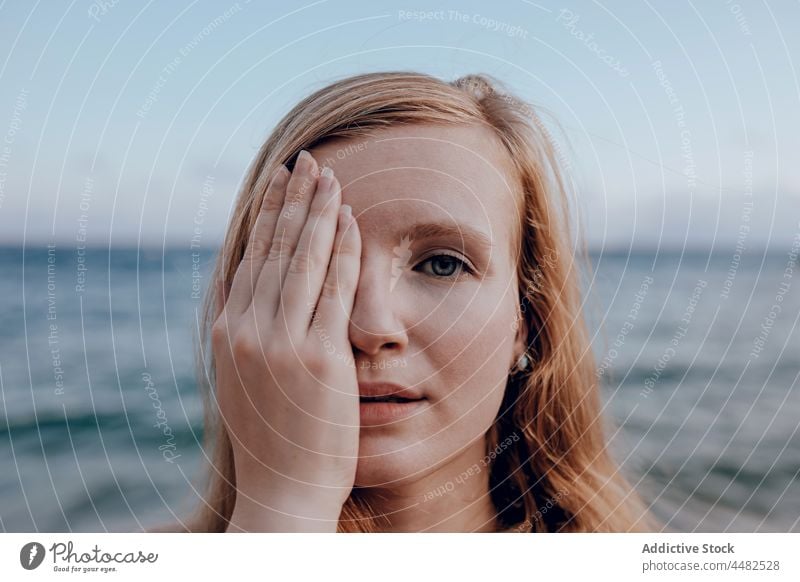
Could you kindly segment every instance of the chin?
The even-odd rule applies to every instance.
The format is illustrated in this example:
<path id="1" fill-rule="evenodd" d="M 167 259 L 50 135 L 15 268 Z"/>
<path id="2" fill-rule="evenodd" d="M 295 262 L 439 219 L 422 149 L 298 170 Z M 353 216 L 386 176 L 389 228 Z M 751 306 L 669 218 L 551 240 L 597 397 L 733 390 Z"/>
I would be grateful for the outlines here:
<path id="1" fill-rule="evenodd" d="M 424 443 L 419 443 L 418 439 L 402 438 L 397 436 L 375 435 L 361 438 L 359 448 L 359 458 L 354 485 L 361 487 L 385 487 L 390 488 L 407 484 L 416 481 L 433 469 L 425 460 Z"/>

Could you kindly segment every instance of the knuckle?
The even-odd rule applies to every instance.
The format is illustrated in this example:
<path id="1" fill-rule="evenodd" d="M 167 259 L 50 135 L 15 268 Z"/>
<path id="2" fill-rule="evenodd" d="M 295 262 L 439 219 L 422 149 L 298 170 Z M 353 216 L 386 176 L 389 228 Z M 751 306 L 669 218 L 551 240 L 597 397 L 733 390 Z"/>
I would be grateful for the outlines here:
<path id="1" fill-rule="evenodd" d="M 299 249 L 292 258 L 292 261 L 289 268 L 290 272 L 303 274 L 311 272 L 316 268 L 321 265 L 321 261 L 320 257 L 310 250 Z"/>
<path id="2" fill-rule="evenodd" d="M 223 315 L 223 317 L 218 318 L 212 326 L 211 331 L 211 335 L 212 345 L 221 347 L 227 344 L 229 336 L 227 319 Z"/>
<path id="3" fill-rule="evenodd" d="M 289 258 L 294 250 L 290 242 L 283 238 L 275 238 L 272 242 L 267 259 L 269 261 L 285 260 Z"/>
<path id="4" fill-rule="evenodd" d="M 244 255 L 244 259 L 251 260 L 261 257 L 266 256 L 269 249 L 269 243 L 263 237 L 254 237 L 249 243 Z"/>
<path id="5" fill-rule="evenodd" d="M 247 361 L 262 357 L 262 350 L 257 336 L 252 334 L 239 332 L 233 339 L 232 344 L 232 352 L 236 360 Z"/>
<path id="6" fill-rule="evenodd" d="M 361 250 L 360 251 L 361 243 L 359 238 L 355 236 L 352 230 L 348 230 L 340 237 L 337 249 L 337 257 L 341 260 L 345 261 L 353 259 L 360 256 Z"/>
<path id="7" fill-rule="evenodd" d="M 329 299 L 336 299 L 339 295 L 341 288 L 341 283 L 334 278 L 329 277 L 325 281 L 322 288 L 321 293 L 322 297 Z"/>
<path id="8" fill-rule="evenodd" d="M 286 334 L 285 330 L 274 328 L 268 333 L 262 335 L 261 343 L 264 351 L 269 357 L 277 362 L 283 361 L 293 357 L 296 347 L 292 345 L 293 339 Z"/>
<path id="9" fill-rule="evenodd" d="M 284 202 L 280 197 L 268 194 L 265 199 L 261 207 L 261 213 L 270 216 L 270 217 L 281 212 Z"/>

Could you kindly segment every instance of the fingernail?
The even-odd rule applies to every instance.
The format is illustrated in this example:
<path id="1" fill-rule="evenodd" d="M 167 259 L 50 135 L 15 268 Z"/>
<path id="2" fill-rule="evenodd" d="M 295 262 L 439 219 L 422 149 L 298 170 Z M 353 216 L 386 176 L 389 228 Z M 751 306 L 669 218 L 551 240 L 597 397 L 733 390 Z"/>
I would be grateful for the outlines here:
<path id="1" fill-rule="evenodd" d="M 298 163 L 300 163 L 304 166 L 310 165 L 313 158 L 308 151 L 304 149 L 305 150 L 301 150 L 298 156 Z"/>
<path id="2" fill-rule="evenodd" d="M 321 173 L 321 177 L 323 177 L 329 180 L 332 180 L 334 172 L 333 172 L 332 168 L 326 166 L 322 169 Z"/>
<path id="3" fill-rule="evenodd" d="M 282 186 L 290 179 L 291 173 L 285 165 L 281 164 L 278 169 L 276 176 L 277 180 L 277 184 Z"/>
<path id="4" fill-rule="evenodd" d="M 345 204 L 341 205 L 341 210 L 345 217 L 348 221 L 352 218 L 352 210 L 350 206 Z"/>

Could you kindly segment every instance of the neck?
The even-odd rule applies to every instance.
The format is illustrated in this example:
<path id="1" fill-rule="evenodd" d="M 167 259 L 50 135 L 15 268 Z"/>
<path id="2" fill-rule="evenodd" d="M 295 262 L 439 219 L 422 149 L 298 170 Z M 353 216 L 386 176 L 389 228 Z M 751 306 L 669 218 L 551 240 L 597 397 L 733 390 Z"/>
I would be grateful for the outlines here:
<path id="1" fill-rule="evenodd" d="M 448 463 L 415 482 L 387 488 L 361 488 L 362 496 L 370 505 L 374 512 L 385 517 L 389 523 L 380 530 L 386 532 L 497 532 L 496 511 L 489 494 L 489 466 L 482 463 L 485 453 L 483 439 L 479 439 Z"/>

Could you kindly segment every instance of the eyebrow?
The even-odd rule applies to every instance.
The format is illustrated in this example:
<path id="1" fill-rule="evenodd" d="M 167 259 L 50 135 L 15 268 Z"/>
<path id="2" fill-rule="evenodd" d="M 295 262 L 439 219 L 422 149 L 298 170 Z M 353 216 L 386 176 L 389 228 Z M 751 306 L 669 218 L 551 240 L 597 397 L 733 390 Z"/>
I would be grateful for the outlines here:
<path id="1" fill-rule="evenodd" d="M 464 241 L 465 245 L 473 244 L 489 250 L 493 248 L 492 240 L 485 234 L 481 231 L 466 225 L 451 225 L 439 223 L 432 223 L 417 223 L 407 228 L 400 233 L 401 238 L 417 239 L 440 238 L 455 238 Z"/>

